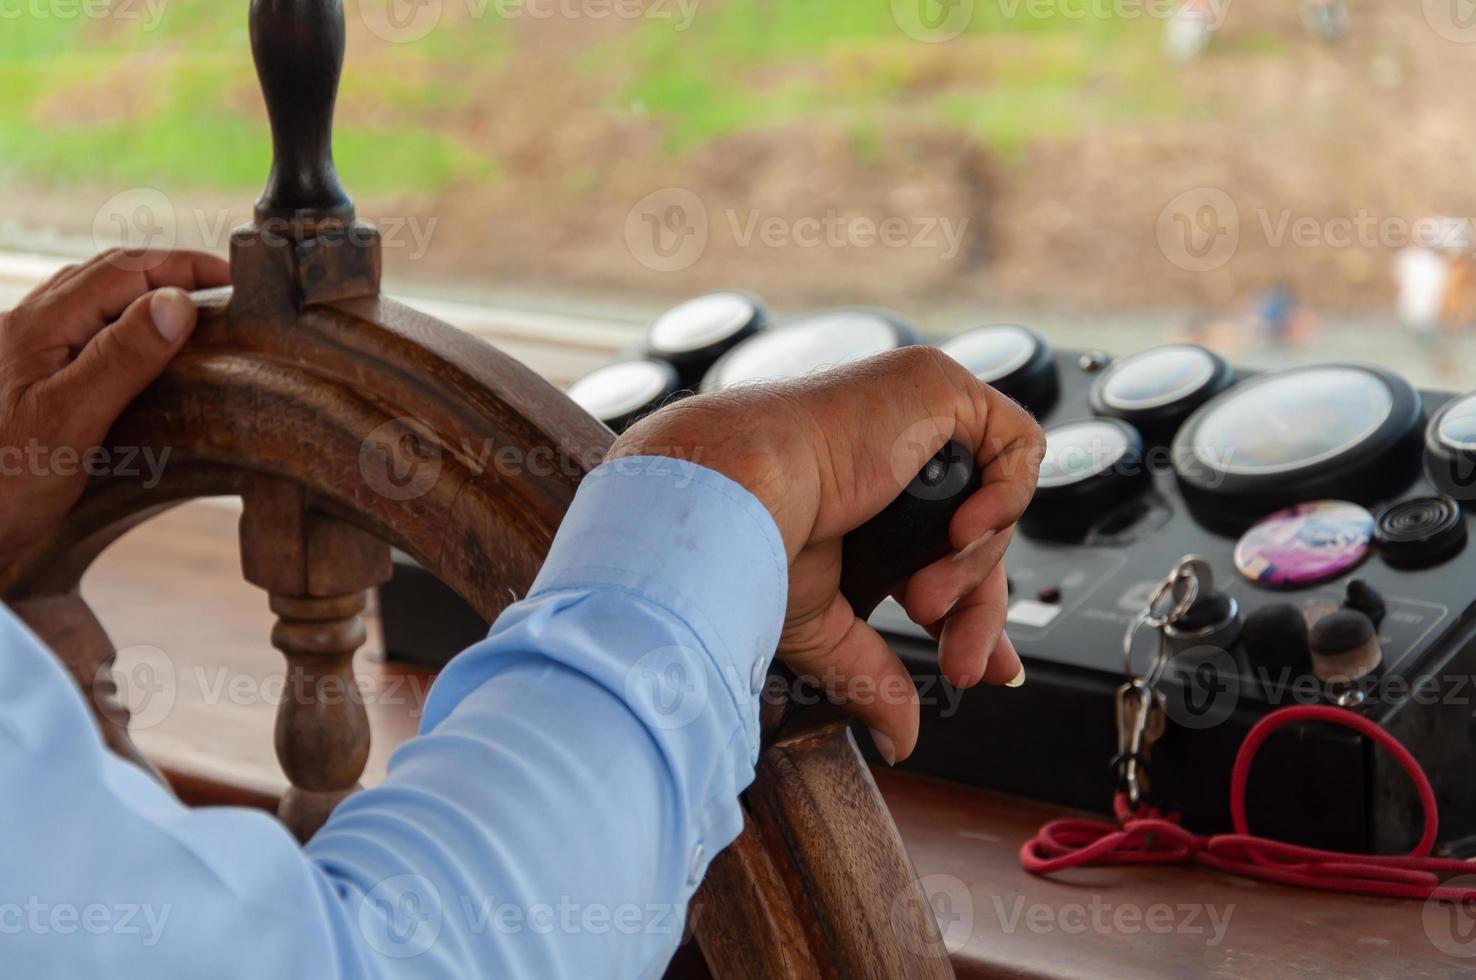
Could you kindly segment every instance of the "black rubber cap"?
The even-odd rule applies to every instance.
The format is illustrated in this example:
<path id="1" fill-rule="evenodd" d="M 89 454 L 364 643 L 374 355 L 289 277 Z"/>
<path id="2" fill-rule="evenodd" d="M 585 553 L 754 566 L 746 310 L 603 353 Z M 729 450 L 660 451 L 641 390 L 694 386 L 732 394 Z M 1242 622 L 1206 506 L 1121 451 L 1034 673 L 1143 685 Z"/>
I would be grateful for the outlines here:
<path id="1" fill-rule="evenodd" d="M 1467 538 L 1467 531 L 1460 505 L 1450 497 L 1439 495 L 1401 501 L 1390 506 L 1378 517 L 1374 540 L 1387 562 L 1399 568 L 1422 568 L 1438 564 L 1452 557 L 1464 548 Z"/>
<path id="2" fill-rule="evenodd" d="M 1309 647 L 1321 656 L 1336 656 L 1351 653 L 1363 647 L 1376 636 L 1376 629 L 1368 616 L 1355 610 L 1344 609 L 1328 614 L 1319 620 L 1309 633 Z"/>
<path id="3" fill-rule="evenodd" d="M 1273 603 L 1256 609 L 1247 616 L 1242 631 L 1241 638 L 1248 655 L 1255 664 L 1275 668 L 1288 668 L 1304 671 L 1310 667 L 1308 628 L 1300 609 L 1289 603 Z"/>

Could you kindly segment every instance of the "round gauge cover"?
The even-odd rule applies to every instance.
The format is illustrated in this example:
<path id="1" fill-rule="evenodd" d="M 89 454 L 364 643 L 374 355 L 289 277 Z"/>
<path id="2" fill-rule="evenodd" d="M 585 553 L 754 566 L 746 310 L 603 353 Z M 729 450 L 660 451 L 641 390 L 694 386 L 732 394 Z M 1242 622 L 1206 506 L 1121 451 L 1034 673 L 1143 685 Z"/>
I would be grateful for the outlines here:
<path id="1" fill-rule="evenodd" d="M 1230 379 L 1230 370 L 1223 358 L 1198 345 L 1177 344 L 1151 349 L 1115 362 L 1094 381 L 1090 395 L 1091 406 L 1095 412 L 1141 423 L 1177 423 L 1196 407 L 1227 385 Z"/>
<path id="2" fill-rule="evenodd" d="M 815 314 L 755 335 L 736 346 L 716 362 L 701 383 L 704 391 L 718 390 L 739 384 L 799 377 L 915 343 L 918 337 L 911 325 L 899 315 L 871 309 L 842 309 Z"/>
<path id="3" fill-rule="evenodd" d="M 569 398 L 618 433 L 636 419 L 661 406 L 678 388 L 677 374 L 670 364 L 647 359 L 618 362 L 602 367 L 575 382 L 568 390 Z"/>
<path id="4" fill-rule="evenodd" d="M 1103 419 L 1085 419 L 1052 426 L 1045 431 L 1046 449 L 1041 463 L 1037 485 L 1038 491 L 1050 491 L 1068 487 L 1107 474 L 1141 450 L 1141 442 L 1129 427 Z"/>
<path id="5" fill-rule="evenodd" d="M 940 349 L 962 364 L 981 381 L 1016 399 L 1039 416 L 1052 406 L 1058 392 L 1058 381 L 1054 356 L 1048 343 L 1032 330 L 1016 324 L 1001 324 L 977 328 L 951 337 L 940 344 Z"/>
<path id="6" fill-rule="evenodd" d="M 677 368 L 682 387 L 696 387 L 717 360 L 744 340 L 759 333 L 766 325 L 767 315 L 758 297 L 743 292 L 727 291 L 704 295 L 680 304 L 660 316 L 648 329 L 645 341 L 645 352 L 648 357 L 667 361 Z"/>
<path id="7" fill-rule="evenodd" d="M 1425 468 L 1433 483 L 1442 491 L 1460 501 L 1469 502 L 1476 500 L 1476 392 L 1452 400 L 1434 414 L 1427 429 L 1425 443 L 1426 456 Z"/>
<path id="8" fill-rule="evenodd" d="M 1342 364 L 1291 369 L 1250 378 L 1210 400 L 1184 422 L 1172 444 L 1173 465 L 1191 503 L 1210 501 L 1222 511 L 1255 516 L 1298 501 L 1337 497 L 1367 502 L 1408 481 L 1413 472 L 1423 407 L 1416 391 L 1398 375 L 1379 369 Z"/>

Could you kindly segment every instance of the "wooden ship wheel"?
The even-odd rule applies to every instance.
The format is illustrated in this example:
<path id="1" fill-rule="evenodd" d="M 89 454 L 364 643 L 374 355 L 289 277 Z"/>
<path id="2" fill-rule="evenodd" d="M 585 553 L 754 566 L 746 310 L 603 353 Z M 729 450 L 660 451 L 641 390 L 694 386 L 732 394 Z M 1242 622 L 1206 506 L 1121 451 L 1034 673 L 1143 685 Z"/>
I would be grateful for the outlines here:
<path id="1" fill-rule="evenodd" d="M 353 655 L 364 641 L 366 592 L 388 579 L 391 545 L 413 556 L 490 621 L 530 586 L 581 477 L 607 450 L 613 435 L 533 372 L 493 347 L 380 294 L 381 242 L 375 229 L 358 221 L 333 167 L 330 130 L 346 42 L 341 0 L 252 0 L 249 31 L 271 125 L 275 161 L 252 223 L 231 235 L 232 288 L 199 293 L 200 324 L 186 348 L 115 424 L 108 443 L 170 451 L 170 464 L 157 484 L 120 474 L 94 478 L 57 537 L 0 572 L 0 595 L 54 650 L 83 690 L 111 749 L 149 768 L 128 737 L 128 715 L 111 680 L 113 645 L 78 590 L 84 570 L 113 540 L 162 511 L 194 497 L 232 495 L 241 498 L 240 545 L 244 578 L 265 590 L 276 620 L 270 642 L 285 657 L 286 692 L 276 718 L 275 750 L 288 784 L 277 813 L 301 841 L 310 838 L 340 801 L 358 789 L 372 736 L 362 699 L 331 695 L 353 687 Z M 931 907 L 843 718 L 809 715 L 781 725 L 774 711 L 754 786 L 744 795 L 745 829 L 736 843 L 716 858 L 692 908 L 693 931 L 709 970 L 716 978 L 936 978 L 953 976 Z M 481 467 L 466 447 L 511 447 L 526 467 Z"/>

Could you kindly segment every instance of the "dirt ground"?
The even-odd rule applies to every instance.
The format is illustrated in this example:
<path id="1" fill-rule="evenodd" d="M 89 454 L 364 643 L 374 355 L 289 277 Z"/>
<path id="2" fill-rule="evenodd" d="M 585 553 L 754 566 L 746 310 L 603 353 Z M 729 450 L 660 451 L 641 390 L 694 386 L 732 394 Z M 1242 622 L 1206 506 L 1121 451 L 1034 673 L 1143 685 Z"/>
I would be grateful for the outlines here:
<path id="1" fill-rule="evenodd" d="M 824 124 L 791 124 L 741 132 L 684 154 L 658 153 L 663 127 L 655 120 L 605 111 L 595 80 L 524 44 L 498 77 L 502 97 L 441 110 L 424 124 L 452 126 L 499 163 L 499 179 L 416 198 L 360 199 L 364 215 L 401 226 L 386 265 L 401 280 L 575 296 L 677 297 L 716 287 L 746 286 L 786 309 L 837 303 L 876 303 L 907 309 L 979 304 L 1107 311 L 1172 308 L 1227 313 L 1278 282 L 1324 312 L 1383 313 L 1393 305 L 1392 265 L 1407 223 L 1426 215 L 1476 215 L 1476 139 L 1469 127 L 1469 93 L 1476 90 L 1476 45 L 1442 36 L 1417 4 L 1351 2 L 1354 32 L 1338 45 L 1314 41 L 1301 29 L 1293 0 L 1237 0 L 1208 54 L 1178 70 L 1184 115 L 1133 124 L 1104 121 L 1073 135 L 1035 139 L 1013 156 L 993 152 L 966 131 L 890 119 L 876 145 L 858 146 L 854 131 Z M 117 188 L 10 188 L 0 226 L 0 246 L 80 248 L 107 242 L 98 214 Z M 245 219 L 251 202 L 228 195 L 175 193 L 176 242 L 221 247 L 227 220 L 192 220 L 194 212 Z M 939 45 L 925 85 L 950 85 L 948 45 Z M 1232 234 L 1231 254 L 1200 261 L 1200 246 Z M 866 238 L 889 219 L 905 231 L 887 245 Z M 802 232 L 829 220 L 841 238 Z"/>

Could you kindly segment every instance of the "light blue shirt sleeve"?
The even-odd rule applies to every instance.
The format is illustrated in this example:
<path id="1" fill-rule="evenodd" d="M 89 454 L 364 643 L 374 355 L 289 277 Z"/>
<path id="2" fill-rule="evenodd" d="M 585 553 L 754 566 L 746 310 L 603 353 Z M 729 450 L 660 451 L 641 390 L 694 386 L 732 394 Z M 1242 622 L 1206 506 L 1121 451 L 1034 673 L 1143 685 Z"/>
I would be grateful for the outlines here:
<path id="1" fill-rule="evenodd" d="M 606 463 L 586 478 L 530 594 L 501 615 L 487 639 L 452 661 L 430 692 L 420 735 L 395 752 L 384 782 L 347 800 L 305 849 L 266 813 L 240 808 L 186 809 L 145 774 L 106 751 L 69 676 L 7 609 L 0 617 L 0 975 L 31 978 L 96 976 L 157 977 L 579 978 L 659 977 L 680 941 L 687 906 L 711 859 L 742 829 L 738 793 L 751 782 L 759 746 L 758 696 L 781 629 L 787 586 L 786 554 L 773 519 L 748 491 L 703 466 L 643 456 Z"/>

